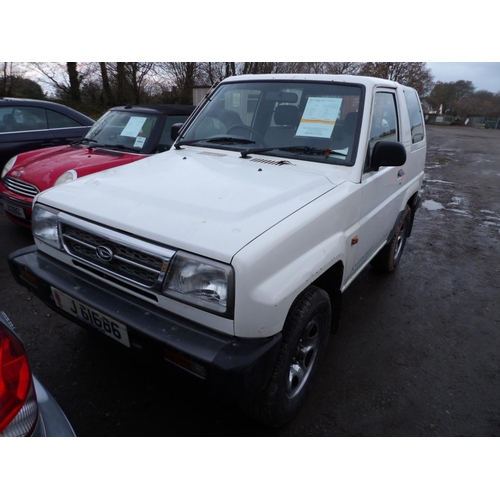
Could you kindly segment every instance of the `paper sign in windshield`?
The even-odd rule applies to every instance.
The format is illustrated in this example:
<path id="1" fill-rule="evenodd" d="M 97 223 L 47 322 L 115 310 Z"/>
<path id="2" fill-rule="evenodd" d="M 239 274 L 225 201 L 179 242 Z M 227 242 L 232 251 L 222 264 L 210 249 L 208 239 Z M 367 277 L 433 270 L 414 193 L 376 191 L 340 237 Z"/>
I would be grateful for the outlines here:
<path id="1" fill-rule="evenodd" d="M 128 137 L 137 137 L 141 131 L 142 127 L 144 124 L 147 118 L 143 117 L 131 117 L 126 125 L 120 135 Z"/>
<path id="2" fill-rule="evenodd" d="M 342 102 L 342 98 L 317 97 L 319 98 L 309 98 L 296 133 L 297 136 L 327 138 L 331 137 Z"/>
<path id="3" fill-rule="evenodd" d="M 146 140 L 146 137 L 140 136 L 138 137 L 137 137 L 134 143 L 134 146 L 132 147 L 141 148 L 142 148 Z"/>

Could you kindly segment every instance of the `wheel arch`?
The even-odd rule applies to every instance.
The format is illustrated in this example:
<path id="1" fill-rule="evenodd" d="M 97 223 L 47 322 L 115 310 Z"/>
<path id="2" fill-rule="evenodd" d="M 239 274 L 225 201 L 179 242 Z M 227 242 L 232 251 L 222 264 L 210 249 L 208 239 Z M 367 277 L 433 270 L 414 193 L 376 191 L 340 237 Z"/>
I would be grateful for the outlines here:
<path id="1" fill-rule="evenodd" d="M 410 237 L 411 235 L 414 219 L 417 209 L 420 207 L 421 203 L 421 199 L 420 195 L 418 191 L 416 191 L 408 200 L 407 205 L 409 205 L 411 212 L 411 219 L 407 237 Z"/>
<path id="2" fill-rule="evenodd" d="M 342 294 L 341 290 L 344 273 L 344 263 L 340 260 L 328 269 L 311 284 L 313 284 L 326 291 L 330 298 L 332 315 L 330 333 L 334 333 L 337 331 L 340 318 L 341 304 Z"/>

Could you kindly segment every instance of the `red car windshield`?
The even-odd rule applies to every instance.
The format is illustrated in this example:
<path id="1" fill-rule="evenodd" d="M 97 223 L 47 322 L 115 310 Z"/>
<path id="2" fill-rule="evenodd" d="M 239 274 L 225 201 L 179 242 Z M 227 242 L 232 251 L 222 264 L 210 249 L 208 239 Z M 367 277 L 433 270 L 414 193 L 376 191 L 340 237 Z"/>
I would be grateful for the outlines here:
<path id="1" fill-rule="evenodd" d="M 93 126 L 82 141 L 92 147 L 102 146 L 115 149 L 131 151 L 141 153 L 147 141 L 153 130 L 158 116 L 136 112 L 107 111 Z"/>

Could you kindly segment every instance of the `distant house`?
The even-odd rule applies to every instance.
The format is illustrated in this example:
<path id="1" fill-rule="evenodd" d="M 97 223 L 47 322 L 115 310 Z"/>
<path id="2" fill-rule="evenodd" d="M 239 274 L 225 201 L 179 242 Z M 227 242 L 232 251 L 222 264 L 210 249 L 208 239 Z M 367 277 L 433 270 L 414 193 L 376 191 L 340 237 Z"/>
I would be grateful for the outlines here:
<path id="1" fill-rule="evenodd" d="M 205 96 L 211 88 L 210 86 L 197 86 L 193 87 L 193 105 L 197 106 L 204 98 Z"/>

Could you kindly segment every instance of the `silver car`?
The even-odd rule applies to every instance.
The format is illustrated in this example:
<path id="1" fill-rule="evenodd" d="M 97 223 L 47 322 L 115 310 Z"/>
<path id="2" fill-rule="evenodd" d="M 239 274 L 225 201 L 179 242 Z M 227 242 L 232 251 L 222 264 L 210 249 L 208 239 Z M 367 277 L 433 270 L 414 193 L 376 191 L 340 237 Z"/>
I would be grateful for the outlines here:
<path id="1" fill-rule="evenodd" d="M 22 437 L 26 436 L 41 437 L 75 437 L 75 432 L 59 405 L 42 384 L 32 375 L 26 351 L 20 338 L 16 332 L 14 326 L 5 313 L 0 310 L 0 437 Z"/>

